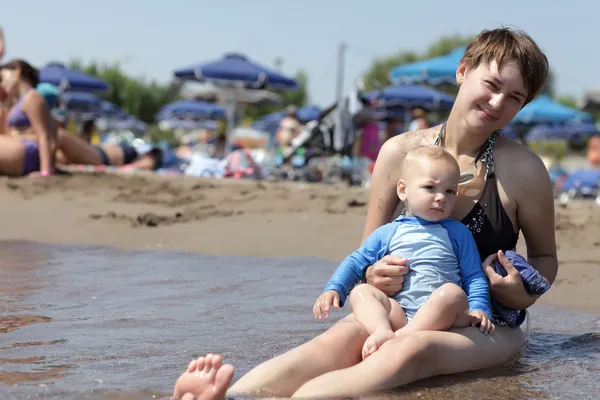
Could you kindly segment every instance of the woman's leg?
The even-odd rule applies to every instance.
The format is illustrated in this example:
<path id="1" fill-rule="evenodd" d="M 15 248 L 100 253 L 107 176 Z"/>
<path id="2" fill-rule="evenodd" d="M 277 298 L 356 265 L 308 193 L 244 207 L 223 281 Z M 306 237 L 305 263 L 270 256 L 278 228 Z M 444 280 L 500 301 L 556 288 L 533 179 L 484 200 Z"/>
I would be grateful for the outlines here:
<path id="1" fill-rule="evenodd" d="M 364 342 L 368 335 L 364 327 L 354 320 L 353 316 L 349 315 L 325 332 L 314 339 L 277 357 L 260 364 L 238 380 L 228 391 L 228 396 L 257 396 L 290 397 L 297 389 L 310 380 L 325 373 L 354 365 L 361 361 L 361 350 Z"/>
<path id="2" fill-rule="evenodd" d="M 94 148 L 79 137 L 69 134 L 61 134 L 58 138 L 57 147 L 62 153 L 68 164 L 102 165 L 102 158 Z"/>
<path id="3" fill-rule="evenodd" d="M 436 331 L 415 332 L 402 339 L 394 339 L 385 343 L 378 351 L 361 363 L 348 368 L 327 373 L 307 382 L 292 397 L 315 398 L 345 396 L 355 396 L 397 388 L 404 385 L 427 377 L 452 374 L 506 364 L 518 353 L 524 343 L 524 337 L 520 329 L 514 329 L 506 327 L 498 327 L 492 335 L 484 335 L 476 328 L 462 328 L 444 332 Z"/>
<path id="4" fill-rule="evenodd" d="M 20 139 L 5 135 L 0 135 L 0 175 L 17 176 L 22 176 L 25 163 L 25 148 L 22 141 Z"/>

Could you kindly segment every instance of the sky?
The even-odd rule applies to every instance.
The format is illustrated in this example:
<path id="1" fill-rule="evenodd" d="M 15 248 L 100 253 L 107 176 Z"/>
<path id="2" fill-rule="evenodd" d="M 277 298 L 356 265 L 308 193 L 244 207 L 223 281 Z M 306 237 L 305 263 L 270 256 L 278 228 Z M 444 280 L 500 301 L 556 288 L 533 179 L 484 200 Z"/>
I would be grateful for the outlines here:
<path id="1" fill-rule="evenodd" d="M 508 26 L 521 28 L 534 38 L 548 57 L 556 78 L 557 94 L 581 97 L 586 90 L 600 86 L 600 53 L 597 49 L 600 38 L 600 3 L 586 0 L 508 0 L 488 2 L 433 0 L 406 1 L 394 0 L 306 0 L 299 2 L 283 0 L 118 0 L 87 1 L 83 0 L 3 0 L 0 5 L 0 25 L 4 31 L 7 49 L 5 60 L 16 57 L 22 58 L 39 67 L 50 61 L 68 62 L 73 59 L 111 63 L 118 62 L 127 74 L 167 83 L 177 68 L 215 60 L 229 52 L 240 52 L 259 64 L 274 68 L 276 59 L 280 58 L 283 73 L 292 76 L 300 68 L 308 73 L 310 101 L 314 104 L 325 106 L 333 102 L 336 92 L 336 58 L 339 44 L 344 41 L 348 46 L 345 58 L 344 91 L 351 91 L 358 77 L 367 70 L 374 59 L 405 50 L 424 51 L 441 36 L 455 34 L 470 35 L 486 29 Z"/>

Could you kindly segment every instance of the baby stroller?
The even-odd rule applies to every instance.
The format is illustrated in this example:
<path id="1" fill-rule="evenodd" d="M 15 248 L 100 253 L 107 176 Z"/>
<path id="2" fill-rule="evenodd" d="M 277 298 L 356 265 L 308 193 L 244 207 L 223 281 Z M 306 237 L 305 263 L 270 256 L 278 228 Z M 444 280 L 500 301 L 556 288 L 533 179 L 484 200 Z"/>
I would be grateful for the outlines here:
<path id="1" fill-rule="evenodd" d="M 368 171 L 371 161 L 353 158 L 353 147 L 360 134 L 360 127 L 366 116 L 377 119 L 385 119 L 387 114 L 384 110 L 371 107 L 373 101 L 363 98 L 358 92 L 345 97 L 322 111 L 317 120 L 311 121 L 306 124 L 300 135 L 293 139 L 290 147 L 283 155 L 284 163 L 293 163 L 294 158 L 302 154 L 304 165 L 295 169 L 296 177 L 303 174 L 302 168 L 309 173 L 306 180 L 333 183 L 341 181 L 347 181 L 351 184 L 362 184 L 368 177 Z M 316 171 L 322 176 L 311 176 Z"/>

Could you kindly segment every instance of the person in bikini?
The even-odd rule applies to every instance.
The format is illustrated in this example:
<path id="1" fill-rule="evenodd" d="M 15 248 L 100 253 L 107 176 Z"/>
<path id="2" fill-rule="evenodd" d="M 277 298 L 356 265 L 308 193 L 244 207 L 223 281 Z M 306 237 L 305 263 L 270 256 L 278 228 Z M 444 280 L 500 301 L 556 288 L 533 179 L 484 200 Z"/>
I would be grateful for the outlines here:
<path id="1" fill-rule="evenodd" d="M 94 120 L 84 121 L 80 137 L 66 131 L 64 117 L 57 114 L 52 116 L 52 120 L 57 130 L 57 148 L 55 160 L 57 164 L 66 165 L 73 164 L 124 166 L 131 168 L 150 170 L 156 169 L 162 165 L 162 151 L 157 148 L 151 150 L 147 153 L 139 155 L 135 148 L 126 144 L 113 144 L 91 145 L 90 136 L 95 128 Z M 40 83 L 36 89 L 44 99 L 51 110 L 57 106 L 59 97 L 58 90 L 55 86 L 45 83 Z"/>
<path id="2" fill-rule="evenodd" d="M 56 129 L 48 106 L 40 94 L 35 89 L 39 82 L 39 71 L 23 60 L 16 59 L 0 66 L 1 86 L 11 107 L 6 115 L 4 132 L 9 136 L 2 136 L 0 143 L 2 150 L 0 154 L 0 173 L 13 176 L 23 176 L 33 174 L 45 176 L 51 175 L 54 170 L 54 160 L 56 148 Z"/>
<path id="3" fill-rule="evenodd" d="M 516 310 L 526 310 L 540 297 L 527 291 L 522 278 L 510 256 L 522 231 L 525 240 L 527 257 L 526 262 L 552 285 L 558 270 L 556 245 L 553 188 L 548 172 L 540 158 L 529 149 L 502 134 L 501 130 L 543 87 L 548 75 L 548 60 L 533 39 L 522 31 L 506 28 L 481 31 L 467 46 L 456 71 L 458 94 L 445 125 L 395 136 L 382 145 L 373 173 L 363 240 L 376 229 L 400 216 L 405 207 L 396 194 L 405 155 L 413 148 L 424 145 L 439 144 L 455 158 L 461 168 L 461 178 L 454 208 L 450 216 L 465 225 L 473 235 L 489 285 L 492 300 Z M 496 327 L 493 335 L 483 335 L 475 327 L 453 328 L 447 331 L 423 331 L 410 333 L 390 340 L 367 359 L 362 360 L 361 351 L 369 335 L 353 315 L 349 315 L 317 337 L 252 369 L 230 387 L 234 367 L 224 364 L 219 356 L 211 354 L 191 362 L 175 384 L 174 395 L 185 399 L 220 400 L 225 396 L 300 397 L 308 398 L 351 397 L 394 389 L 421 379 L 505 365 L 514 360 L 524 344 L 524 335 L 520 328 L 512 328 L 499 319 L 493 321 Z M 402 290 L 409 260 L 400 255 L 387 255 L 366 270 L 365 281 L 391 297 Z M 499 274 L 493 266 L 500 263 L 506 274 Z"/>
<path id="4" fill-rule="evenodd" d="M 424 330 L 446 330 L 452 327 L 480 326 L 482 332 L 489 335 L 495 327 L 490 321 L 492 317 L 487 281 L 481 267 L 481 260 L 471 232 L 461 223 L 449 218 L 455 203 L 460 174 L 457 162 L 448 152 L 437 145 L 415 147 L 407 153 L 402 168 L 402 178 L 398 181 L 397 192 L 400 199 L 407 207 L 407 213 L 394 221 L 378 228 L 365 239 L 363 245 L 344 259 L 327 284 L 324 293 L 316 300 L 313 310 L 315 317 L 320 320 L 329 316 L 330 307 L 340 308 L 348 297 L 355 319 L 365 327 L 370 335 L 363 346 L 362 355 L 364 360 L 378 350 L 381 345 L 397 336 Z M 391 298 L 380 290 L 368 284 L 356 285 L 360 282 L 367 267 L 375 263 L 387 254 L 401 254 L 410 260 L 403 290 Z"/>

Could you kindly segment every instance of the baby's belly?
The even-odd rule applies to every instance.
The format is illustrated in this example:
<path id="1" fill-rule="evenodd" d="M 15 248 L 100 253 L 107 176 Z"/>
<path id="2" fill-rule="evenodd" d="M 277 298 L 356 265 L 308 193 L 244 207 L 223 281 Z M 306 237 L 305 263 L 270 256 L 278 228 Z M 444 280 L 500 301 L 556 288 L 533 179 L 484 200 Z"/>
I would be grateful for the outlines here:
<path id="1" fill-rule="evenodd" d="M 402 291 L 394 297 L 404 309 L 417 309 L 422 306 L 436 289 L 447 283 L 453 283 L 461 286 L 458 270 L 452 271 L 432 267 L 428 268 L 421 267 L 412 270 L 406 275 Z"/>

